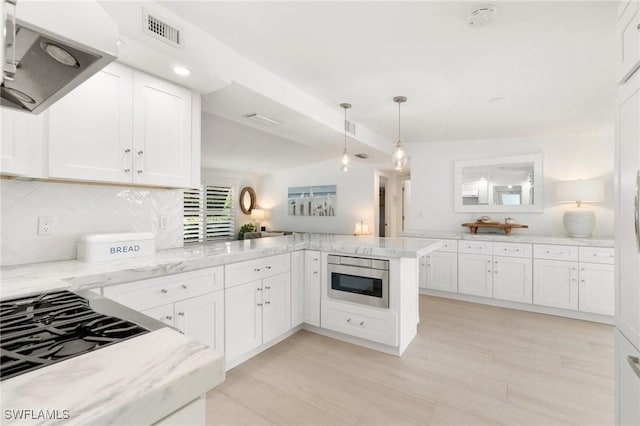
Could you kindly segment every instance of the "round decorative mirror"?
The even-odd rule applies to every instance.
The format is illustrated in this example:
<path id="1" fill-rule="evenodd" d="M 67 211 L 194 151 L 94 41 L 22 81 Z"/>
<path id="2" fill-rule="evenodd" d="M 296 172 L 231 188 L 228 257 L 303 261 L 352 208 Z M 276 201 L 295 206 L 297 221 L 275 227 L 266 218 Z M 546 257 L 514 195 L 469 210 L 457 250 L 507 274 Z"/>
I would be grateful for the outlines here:
<path id="1" fill-rule="evenodd" d="M 252 187 L 244 187 L 241 191 L 239 201 L 241 209 L 243 213 L 249 215 L 256 205 L 256 194 Z"/>

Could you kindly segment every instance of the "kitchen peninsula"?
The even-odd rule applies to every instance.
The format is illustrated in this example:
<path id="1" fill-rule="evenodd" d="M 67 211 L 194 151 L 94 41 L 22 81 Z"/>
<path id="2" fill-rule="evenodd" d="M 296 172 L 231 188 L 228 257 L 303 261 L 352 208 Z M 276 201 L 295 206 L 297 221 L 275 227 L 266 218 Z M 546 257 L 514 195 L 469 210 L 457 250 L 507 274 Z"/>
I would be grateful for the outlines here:
<path id="1" fill-rule="evenodd" d="M 5 380 L 0 386 L 4 407 L 17 409 L 38 407 L 69 409 L 74 419 L 102 419 L 106 422 L 154 422 L 188 404 L 202 403 L 198 397 L 223 380 L 225 371 L 293 334 L 301 328 L 397 355 L 401 354 L 415 336 L 418 320 L 418 258 L 440 248 L 440 242 L 414 238 L 381 238 L 310 234 L 295 235 L 191 246 L 159 251 L 155 256 L 90 264 L 73 260 L 14 266 L 2 268 L 1 300 L 59 290 L 82 291 L 91 290 L 153 317 L 159 308 L 149 302 L 172 294 L 174 284 L 185 289 L 191 299 L 226 294 L 221 303 L 206 312 L 221 314 L 209 328 L 214 336 L 208 344 L 215 352 L 195 340 L 203 341 L 198 331 L 191 332 L 188 323 L 182 335 L 167 327 L 82 356 Z M 326 289 L 326 261 L 329 253 L 356 258 L 385 259 L 389 261 L 389 309 L 376 308 L 328 299 Z M 257 341 L 249 342 L 241 335 L 244 331 L 237 323 L 247 324 L 246 309 L 261 319 Z M 193 293 L 204 276 L 212 283 L 211 293 Z M 74 385 L 59 392 L 51 392 L 47 384 L 53 381 Z M 251 303 L 242 304 L 242 292 L 246 287 Z M 126 368 L 115 374 L 111 360 Z M 177 319 L 179 301 L 169 303 Z M 142 290 L 150 292 L 137 299 L 130 296 Z M 282 303 L 278 302 L 279 283 L 286 284 L 282 288 Z M 276 322 L 269 320 L 268 309 L 274 309 Z M 256 307 L 256 296 L 263 292 L 262 298 Z M 97 404 L 95 398 L 111 402 Z M 170 324 L 179 329 L 183 326 L 176 322 Z M 238 305 L 225 309 L 230 302 Z M 225 352 L 226 366 L 220 353 Z"/>

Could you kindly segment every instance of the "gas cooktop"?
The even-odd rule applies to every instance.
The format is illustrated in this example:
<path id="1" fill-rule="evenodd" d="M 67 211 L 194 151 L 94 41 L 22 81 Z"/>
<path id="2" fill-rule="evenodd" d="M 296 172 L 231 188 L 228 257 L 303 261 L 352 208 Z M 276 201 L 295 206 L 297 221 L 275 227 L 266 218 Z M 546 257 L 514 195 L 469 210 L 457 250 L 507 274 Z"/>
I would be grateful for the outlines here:
<path id="1" fill-rule="evenodd" d="M 164 326 L 165 325 L 109 300 L 89 292 L 74 293 L 69 291 L 58 291 L 34 296 L 19 298 L 0 302 L 0 381 L 114 344 Z M 120 317 L 109 315 L 118 313 Z M 124 316 L 132 320 L 119 318 Z"/>

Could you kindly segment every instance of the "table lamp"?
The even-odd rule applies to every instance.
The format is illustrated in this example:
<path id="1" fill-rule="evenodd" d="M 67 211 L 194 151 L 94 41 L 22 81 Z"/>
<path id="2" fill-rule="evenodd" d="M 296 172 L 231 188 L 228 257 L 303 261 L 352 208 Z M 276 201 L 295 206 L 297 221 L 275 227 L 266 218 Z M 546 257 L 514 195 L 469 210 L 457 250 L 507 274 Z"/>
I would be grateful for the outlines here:
<path id="1" fill-rule="evenodd" d="M 371 234 L 368 223 L 361 220 L 362 221 L 356 222 L 355 226 L 354 235 L 369 235 Z"/>
<path id="2" fill-rule="evenodd" d="M 581 205 L 583 203 L 599 203 L 604 201 L 604 184 L 602 180 L 596 179 L 588 180 L 575 180 L 559 182 L 556 189 L 556 198 L 558 202 L 576 202 L 578 206 L 566 210 L 563 215 L 563 225 L 565 229 L 570 237 L 589 237 L 594 229 L 596 218 L 594 212 L 586 207 Z"/>
<path id="3" fill-rule="evenodd" d="M 260 225 L 260 221 L 264 219 L 265 217 L 265 211 L 262 209 L 257 209 L 255 208 L 251 210 L 251 218 L 256 221 L 256 227 L 257 231 L 261 231 Z"/>

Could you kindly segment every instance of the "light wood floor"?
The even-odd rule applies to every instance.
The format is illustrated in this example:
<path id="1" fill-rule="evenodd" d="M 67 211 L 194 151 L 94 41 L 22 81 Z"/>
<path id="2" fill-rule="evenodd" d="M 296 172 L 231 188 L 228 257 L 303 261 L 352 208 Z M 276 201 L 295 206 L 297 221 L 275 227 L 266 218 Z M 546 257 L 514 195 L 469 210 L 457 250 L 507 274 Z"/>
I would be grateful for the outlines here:
<path id="1" fill-rule="evenodd" d="M 366 349 L 308 332 L 302 331 L 227 373 L 227 381 L 207 395 L 207 420 L 210 425 L 482 425 L 494 424 L 515 425 L 612 425 L 614 421 L 613 352 L 613 330 L 611 326 L 432 297 L 420 296 L 421 322 L 418 335 L 401 358 Z"/>

